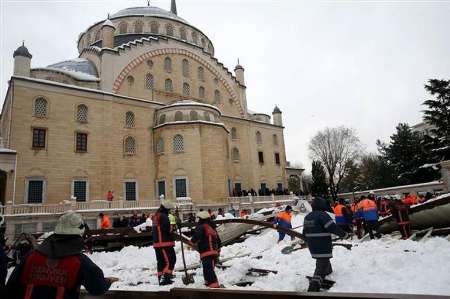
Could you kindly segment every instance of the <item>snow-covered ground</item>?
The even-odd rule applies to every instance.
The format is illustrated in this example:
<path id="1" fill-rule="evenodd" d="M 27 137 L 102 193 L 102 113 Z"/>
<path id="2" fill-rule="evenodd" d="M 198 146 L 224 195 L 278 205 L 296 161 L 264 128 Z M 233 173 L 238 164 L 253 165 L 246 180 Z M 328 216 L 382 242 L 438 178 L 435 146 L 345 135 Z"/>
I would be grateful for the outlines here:
<path id="1" fill-rule="evenodd" d="M 450 295 L 450 242 L 442 238 L 431 238 L 423 242 L 397 240 L 390 237 L 360 243 L 354 240 L 352 251 L 341 247 L 335 247 L 332 262 L 334 272 L 328 277 L 337 282 L 330 292 L 360 292 L 395 293 Z M 287 291 L 305 291 L 309 285 L 305 275 L 312 275 L 316 262 L 311 258 L 308 249 L 299 250 L 287 255 L 281 254 L 280 250 L 291 242 L 288 236 L 284 244 L 277 244 L 277 233 L 273 230 L 267 230 L 260 235 L 248 238 L 245 242 L 222 248 L 222 258 L 250 254 L 247 256 L 233 259 L 224 263 L 230 267 L 223 270 L 215 269 L 220 281 L 225 287 L 239 289 L 232 285 L 241 281 L 256 281 L 247 289 Z M 106 275 L 119 277 L 120 281 L 113 285 L 111 289 L 132 290 L 164 290 L 174 287 L 184 287 L 181 279 L 183 272 L 177 272 L 175 284 L 169 287 L 161 287 L 157 286 L 155 254 L 152 247 L 140 248 L 129 246 L 119 252 L 103 253 L 95 253 L 90 256 L 104 271 Z M 278 273 L 262 277 L 246 277 L 248 268 L 260 268 L 278 271 Z M 202 268 L 189 271 L 196 273 L 195 284 L 188 287 L 203 287 Z M 199 259 L 198 252 L 186 251 L 187 265 L 198 263 Z M 177 269 L 182 267 L 180 244 L 177 244 Z M 303 224 L 303 216 L 296 216 L 293 220 L 293 227 Z"/>

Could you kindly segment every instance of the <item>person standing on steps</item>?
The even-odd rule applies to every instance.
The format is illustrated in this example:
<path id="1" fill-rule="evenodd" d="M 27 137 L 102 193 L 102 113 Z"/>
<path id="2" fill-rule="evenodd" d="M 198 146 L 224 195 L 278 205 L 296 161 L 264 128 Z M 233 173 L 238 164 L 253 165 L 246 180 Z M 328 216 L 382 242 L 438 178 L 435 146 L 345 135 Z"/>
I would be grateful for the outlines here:
<path id="1" fill-rule="evenodd" d="M 173 283 L 173 272 L 176 261 L 176 256 L 174 248 L 175 242 L 173 228 L 170 222 L 169 216 L 170 210 L 175 208 L 175 204 L 165 199 L 161 204 L 160 208 L 157 211 L 152 217 L 152 230 L 153 248 L 154 248 L 157 261 L 157 276 L 159 285 L 169 285 Z"/>
<path id="2" fill-rule="evenodd" d="M 328 203 L 323 198 L 315 197 L 311 205 L 313 210 L 304 218 L 304 224 L 303 233 L 305 237 L 308 248 L 311 254 L 312 258 L 316 259 L 316 266 L 313 278 L 310 281 L 308 292 L 319 292 L 324 278 L 328 275 L 332 273 L 332 267 L 330 261 L 332 257 L 332 244 L 331 235 L 334 234 L 342 238 L 346 238 L 349 235 L 336 224 L 327 212 L 328 208 Z"/>
<path id="3" fill-rule="evenodd" d="M 221 240 L 216 230 L 216 225 L 211 220 L 210 214 L 206 211 L 202 211 L 197 214 L 199 221 L 193 235 L 191 242 L 193 246 L 196 245 L 200 254 L 205 284 L 209 288 L 219 288 L 220 286 L 214 270 L 216 262 L 220 256 Z"/>
<path id="4" fill-rule="evenodd" d="M 75 299 L 79 298 L 81 284 L 86 289 L 88 293 L 95 296 L 99 296 L 105 293 L 110 287 L 113 282 L 118 281 L 118 279 L 113 277 L 105 278 L 101 269 L 82 253 L 83 245 L 83 237 L 85 226 L 82 217 L 73 211 L 69 211 L 59 218 L 54 234 L 45 239 L 43 243 L 29 253 L 14 270 L 9 278 L 7 285 L 6 296 L 1 298 L 16 299 Z"/>

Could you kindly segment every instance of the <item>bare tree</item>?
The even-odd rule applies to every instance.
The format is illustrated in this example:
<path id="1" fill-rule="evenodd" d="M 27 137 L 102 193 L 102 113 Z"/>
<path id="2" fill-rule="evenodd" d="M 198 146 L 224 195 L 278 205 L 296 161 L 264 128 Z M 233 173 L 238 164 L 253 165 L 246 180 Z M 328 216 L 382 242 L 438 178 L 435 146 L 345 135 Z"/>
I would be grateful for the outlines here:
<path id="1" fill-rule="evenodd" d="M 335 128 L 327 128 L 317 133 L 310 141 L 309 148 L 311 158 L 322 162 L 327 172 L 328 182 L 330 192 L 333 198 L 336 199 L 339 192 L 339 185 L 349 169 L 349 162 L 358 158 L 362 150 L 360 141 L 355 132 L 351 129 L 343 127 L 339 127 Z"/>

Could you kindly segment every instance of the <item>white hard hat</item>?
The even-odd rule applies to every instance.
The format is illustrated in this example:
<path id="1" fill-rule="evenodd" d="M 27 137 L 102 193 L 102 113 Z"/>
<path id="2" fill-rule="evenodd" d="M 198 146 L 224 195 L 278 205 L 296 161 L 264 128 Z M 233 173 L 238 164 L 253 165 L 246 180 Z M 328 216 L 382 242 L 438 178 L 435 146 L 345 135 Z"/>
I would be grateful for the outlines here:
<path id="1" fill-rule="evenodd" d="M 55 234 L 66 235 L 83 235 L 83 234 L 85 230 L 85 226 L 83 221 L 82 216 L 72 211 L 68 211 L 68 212 L 61 216 L 58 221 L 55 230 Z"/>
<path id="2" fill-rule="evenodd" d="M 173 201 L 165 200 L 161 202 L 161 205 L 165 208 L 169 210 L 170 209 L 174 209 L 176 206 L 174 202 Z"/>
<path id="3" fill-rule="evenodd" d="M 206 211 L 199 211 L 201 212 L 197 213 L 197 217 L 199 217 L 201 219 L 206 219 L 210 218 L 210 214 Z"/>

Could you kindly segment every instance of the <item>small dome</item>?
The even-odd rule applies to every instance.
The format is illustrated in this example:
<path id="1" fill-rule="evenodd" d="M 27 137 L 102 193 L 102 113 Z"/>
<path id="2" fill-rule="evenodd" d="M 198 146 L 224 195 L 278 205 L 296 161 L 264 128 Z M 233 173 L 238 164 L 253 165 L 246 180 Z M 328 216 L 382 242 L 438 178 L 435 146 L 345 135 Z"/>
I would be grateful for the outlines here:
<path id="1" fill-rule="evenodd" d="M 32 57 L 32 56 L 29 52 L 27 48 L 26 48 L 23 43 L 21 46 L 14 51 L 13 56 L 13 57 L 20 56 L 27 57 L 31 59 Z"/>
<path id="2" fill-rule="evenodd" d="M 106 19 L 102 25 L 102 27 L 108 26 L 113 28 L 116 29 L 115 25 L 109 20 L 111 19 Z"/>
<path id="3" fill-rule="evenodd" d="M 235 71 L 239 69 L 244 70 L 244 68 L 239 64 L 235 66 Z"/>
<path id="4" fill-rule="evenodd" d="M 157 7 L 151 6 L 148 6 L 144 7 L 133 7 L 124 9 L 110 16 L 111 19 L 128 16 L 150 16 L 166 18 L 182 22 L 188 24 L 188 22 L 180 17 L 173 13 Z"/>
<path id="5" fill-rule="evenodd" d="M 280 113 L 282 113 L 278 106 L 275 106 L 274 111 L 273 109 L 273 114 Z"/>

